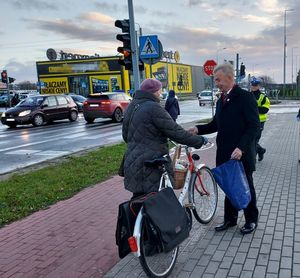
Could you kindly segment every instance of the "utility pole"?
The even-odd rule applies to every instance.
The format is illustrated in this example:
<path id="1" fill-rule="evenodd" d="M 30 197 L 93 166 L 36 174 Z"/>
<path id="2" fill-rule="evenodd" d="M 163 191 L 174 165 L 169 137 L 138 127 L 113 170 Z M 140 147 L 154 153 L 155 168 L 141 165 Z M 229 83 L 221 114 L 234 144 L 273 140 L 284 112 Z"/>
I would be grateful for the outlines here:
<path id="1" fill-rule="evenodd" d="M 236 56 L 236 81 L 235 79 L 236 84 L 238 84 L 239 74 L 239 53 L 237 53 Z"/>
<path id="2" fill-rule="evenodd" d="M 134 82 L 134 91 L 135 91 L 139 88 L 140 84 L 140 79 L 139 66 L 138 68 L 139 62 L 139 53 L 136 35 L 135 30 L 134 11 L 133 8 L 133 2 L 132 0 L 128 0 L 128 10 L 129 14 L 130 30 L 131 43 L 132 55 L 132 67 Z"/>
<path id="3" fill-rule="evenodd" d="M 286 89 L 286 45 L 287 47 L 286 38 L 286 12 L 291 11 L 293 11 L 293 9 L 285 9 L 284 12 L 284 63 L 283 67 L 284 65 L 283 74 L 283 97 L 285 97 Z"/>

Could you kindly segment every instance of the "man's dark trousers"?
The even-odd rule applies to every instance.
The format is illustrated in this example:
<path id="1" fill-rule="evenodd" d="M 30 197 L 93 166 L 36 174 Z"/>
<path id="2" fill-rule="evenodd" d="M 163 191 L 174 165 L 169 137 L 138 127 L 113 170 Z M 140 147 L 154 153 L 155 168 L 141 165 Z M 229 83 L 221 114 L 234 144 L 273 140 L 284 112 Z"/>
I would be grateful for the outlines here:
<path id="1" fill-rule="evenodd" d="M 260 146 L 259 141 L 261 137 L 265 122 L 260 122 L 260 129 L 257 135 L 256 140 L 256 150 L 257 154 L 261 154 L 265 152 L 265 149 L 264 148 Z"/>
<path id="2" fill-rule="evenodd" d="M 251 200 L 248 206 L 244 210 L 244 214 L 246 222 L 247 223 L 257 223 L 258 219 L 258 213 L 259 215 L 258 209 L 256 203 L 256 195 L 254 186 L 253 182 L 253 178 L 252 176 L 253 172 L 246 172 L 246 175 L 248 182 L 251 195 Z M 224 217 L 225 221 L 228 221 L 233 224 L 236 224 L 238 216 L 238 211 L 231 203 L 227 197 L 225 197 L 225 213 Z"/>

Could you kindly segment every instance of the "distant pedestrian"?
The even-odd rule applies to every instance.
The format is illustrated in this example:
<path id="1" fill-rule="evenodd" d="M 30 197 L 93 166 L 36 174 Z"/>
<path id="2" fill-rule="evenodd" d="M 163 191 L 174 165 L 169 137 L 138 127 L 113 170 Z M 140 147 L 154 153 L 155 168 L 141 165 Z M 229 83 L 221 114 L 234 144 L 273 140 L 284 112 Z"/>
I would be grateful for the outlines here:
<path id="1" fill-rule="evenodd" d="M 165 104 L 165 108 L 170 115 L 175 122 L 177 118 L 180 114 L 180 110 L 178 100 L 176 98 L 174 90 L 170 90 L 168 96 L 168 97 Z"/>
<path id="2" fill-rule="evenodd" d="M 262 161 L 263 160 L 266 149 L 262 147 L 259 143 L 260 137 L 261 139 L 262 132 L 264 128 L 264 125 L 267 119 L 267 114 L 269 110 L 270 106 L 270 102 L 268 98 L 264 93 L 260 91 L 260 85 L 262 80 L 253 76 L 250 81 L 251 87 L 251 91 L 254 95 L 258 105 L 259 116 L 260 122 L 260 129 L 257 135 L 256 140 L 256 150 L 258 157 L 258 161 Z"/>
<path id="3" fill-rule="evenodd" d="M 244 212 L 246 223 L 240 230 L 242 234 L 247 234 L 252 232 L 256 229 L 259 213 L 256 202 L 256 194 L 253 182 L 253 171 L 255 171 L 256 156 L 255 145 L 255 139 L 260 125 L 257 105 L 253 94 L 240 88 L 238 85 L 234 84 L 234 70 L 231 64 L 225 63 L 215 67 L 214 72 L 214 78 L 216 85 L 222 93 L 216 104 L 216 112 L 211 122 L 203 125 L 198 125 L 189 129 L 190 133 L 199 135 L 217 132 L 216 143 L 217 143 L 216 164 L 218 166 L 232 159 L 236 159 L 241 161 L 244 167 L 250 190 L 251 196 L 251 200 Z M 224 214 L 224 223 L 215 227 L 215 231 L 222 231 L 237 225 L 238 215 L 238 210 L 233 206 L 228 197 L 225 197 Z"/>
<path id="4" fill-rule="evenodd" d="M 17 93 L 15 93 L 11 100 L 11 104 L 12 106 L 16 106 L 19 102 L 20 101 L 19 96 Z"/>

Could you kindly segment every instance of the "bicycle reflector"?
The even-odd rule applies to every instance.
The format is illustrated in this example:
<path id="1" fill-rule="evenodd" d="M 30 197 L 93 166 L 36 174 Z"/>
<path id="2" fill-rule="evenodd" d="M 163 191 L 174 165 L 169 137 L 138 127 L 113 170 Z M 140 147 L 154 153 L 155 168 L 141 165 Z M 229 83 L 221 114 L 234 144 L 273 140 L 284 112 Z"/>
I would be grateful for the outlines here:
<path id="1" fill-rule="evenodd" d="M 132 252 L 137 252 L 138 250 L 137 244 L 136 242 L 136 238 L 133 236 L 129 237 L 128 240 L 129 246 Z"/>

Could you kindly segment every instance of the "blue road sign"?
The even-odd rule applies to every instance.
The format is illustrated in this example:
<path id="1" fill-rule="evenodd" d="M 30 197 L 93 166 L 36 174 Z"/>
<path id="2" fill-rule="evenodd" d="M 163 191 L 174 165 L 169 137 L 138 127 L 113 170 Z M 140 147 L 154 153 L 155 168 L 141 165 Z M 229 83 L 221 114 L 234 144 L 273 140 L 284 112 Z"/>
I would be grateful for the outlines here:
<path id="1" fill-rule="evenodd" d="M 148 36 L 143 36 L 139 37 L 139 42 L 140 48 L 139 46 L 140 54 L 140 58 L 143 59 L 147 59 L 158 58 L 159 56 L 159 48 L 158 39 L 157 35 L 150 35 Z"/>

